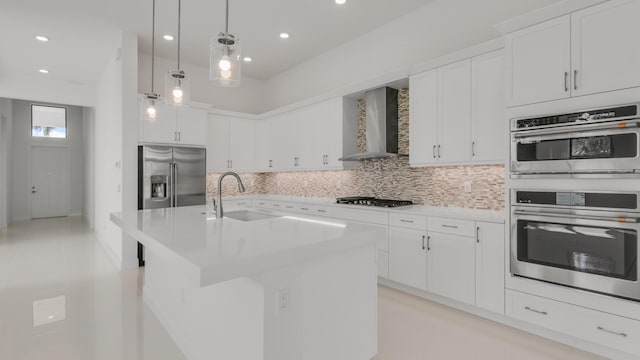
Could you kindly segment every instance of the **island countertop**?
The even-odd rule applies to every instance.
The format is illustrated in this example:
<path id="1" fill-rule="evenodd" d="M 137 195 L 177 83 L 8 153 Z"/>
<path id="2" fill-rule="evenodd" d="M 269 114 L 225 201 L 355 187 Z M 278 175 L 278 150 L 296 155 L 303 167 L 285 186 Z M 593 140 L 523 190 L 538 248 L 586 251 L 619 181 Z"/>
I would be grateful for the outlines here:
<path id="1" fill-rule="evenodd" d="M 111 214 L 111 220 L 130 236 L 151 249 L 176 254 L 199 274 L 200 285 L 204 286 L 240 277 L 253 275 L 261 272 L 315 259 L 331 254 L 347 251 L 361 246 L 374 245 L 384 237 L 384 233 L 376 226 L 331 219 L 279 214 L 275 217 L 252 221 L 242 221 L 231 218 L 216 219 L 214 214 L 207 214 L 205 205 L 184 207 L 144 210 Z"/>

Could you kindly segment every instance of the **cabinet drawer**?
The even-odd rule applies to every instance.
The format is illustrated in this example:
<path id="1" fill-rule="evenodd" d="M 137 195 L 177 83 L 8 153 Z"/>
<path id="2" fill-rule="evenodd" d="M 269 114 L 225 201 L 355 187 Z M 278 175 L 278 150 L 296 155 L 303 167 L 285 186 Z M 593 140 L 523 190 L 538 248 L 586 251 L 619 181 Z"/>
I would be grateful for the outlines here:
<path id="1" fill-rule="evenodd" d="M 307 214 L 317 216 L 332 216 L 333 214 L 332 207 L 327 206 L 315 205 L 301 204 L 296 205 L 296 211 L 302 214 Z"/>
<path id="2" fill-rule="evenodd" d="M 507 315 L 544 327 L 605 346 L 636 355 L 640 354 L 640 321 L 630 319 L 582 307 L 518 292 L 507 290 Z"/>
<path id="3" fill-rule="evenodd" d="M 270 208 L 271 206 L 271 202 L 266 200 L 256 199 L 258 200 L 254 200 L 253 205 L 258 208 Z"/>
<path id="4" fill-rule="evenodd" d="M 462 236 L 475 237 L 475 222 L 473 221 L 446 218 L 432 217 L 428 217 L 428 224 L 427 228 L 429 232 L 436 232 L 449 234 Z"/>
<path id="5" fill-rule="evenodd" d="M 347 220 L 363 222 L 384 225 L 388 225 L 389 221 L 389 217 L 387 212 L 379 211 L 372 211 L 351 209 L 341 208 L 333 208 L 333 216 L 340 219 Z"/>
<path id="6" fill-rule="evenodd" d="M 426 230 L 427 226 L 427 216 L 417 215 L 402 214 L 394 213 L 389 213 L 389 225 L 393 226 L 410 228 L 420 230 Z"/>
<path id="7" fill-rule="evenodd" d="M 388 278 L 389 260 L 389 256 L 387 252 L 382 251 L 378 251 L 377 254 L 377 258 L 378 276 L 384 278 Z"/>

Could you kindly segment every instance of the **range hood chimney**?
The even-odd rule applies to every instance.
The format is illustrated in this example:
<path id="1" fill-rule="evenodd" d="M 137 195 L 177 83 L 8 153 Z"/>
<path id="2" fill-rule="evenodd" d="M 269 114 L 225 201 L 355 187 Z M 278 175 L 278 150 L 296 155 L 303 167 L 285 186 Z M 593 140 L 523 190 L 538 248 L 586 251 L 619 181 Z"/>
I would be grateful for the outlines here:
<path id="1" fill-rule="evenodd" d="M 399 154 L 398 141 L 398 90 L 388 87 L 384 87 L 365 92 L 365 108 L 366 112 L 365 131 L 365 138 L 366 152 L 346 156 L 338 159 L 342 161 L 355 161 L 376 159 L 391 158 L 409 155 Z"/>

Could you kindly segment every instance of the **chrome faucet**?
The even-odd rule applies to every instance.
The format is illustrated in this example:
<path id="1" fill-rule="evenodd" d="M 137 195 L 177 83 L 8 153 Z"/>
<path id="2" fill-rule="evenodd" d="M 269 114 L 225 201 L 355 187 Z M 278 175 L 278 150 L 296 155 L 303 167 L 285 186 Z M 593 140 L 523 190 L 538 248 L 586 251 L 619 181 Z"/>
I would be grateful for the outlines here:
<path id="1" fill-rule="evenodd" d="M 223 216 L 222 199 L 222 181 L 225 176 L 230 175 L 234 176 L 238 182 L 238 189 L 240 193 L 246 192 L 241 180 L 238 174 L 234 172 L 225 172 L 219 177 L 218 182 L 217 200 L 215 204 L 216 212 L 216 218 L 220 220 Z"/>

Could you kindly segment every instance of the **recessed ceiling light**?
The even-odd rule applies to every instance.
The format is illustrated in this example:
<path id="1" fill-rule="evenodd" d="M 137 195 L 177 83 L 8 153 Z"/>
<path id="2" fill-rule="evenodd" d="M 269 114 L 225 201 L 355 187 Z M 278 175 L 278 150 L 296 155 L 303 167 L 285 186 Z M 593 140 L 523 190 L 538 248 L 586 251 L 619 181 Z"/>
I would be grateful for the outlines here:
<path id="1" fill-rule="evenodd" d="M 39 72 L 44 74 L 48 74 L 49 72 L 48 70 L 44 69 L 40 69 Z"/>
<path id="2" fill-rule="evenodd" d="M 252 62 L 252 58 L 250 57 L 244 57 L 243 60 L 245 62 Z"/>
<path id="3" fill-rule="evenodd" d="M 164 35 L 163 38 L 168 41 L 172 41 L 174 40 L 174 36 L 167 34 L 168 35 Z"/>
<path id="4" fill-rule="evenodd" d="M 279 38 L 286 39 L 287 39 L 291 36 L 287 33 L 284 32 L 279 35 L 281 37 Z"/>
<path id="5" fill-rule="evenodd" d="M 49 40 L 49 38 L 45 36 L 41 35 L 37 35 L 35 38 L 39 41 L 44 42 L 48 42 Z"/>
<path id="6" fill-rule="evenodd" d="M 346 3 L 346 0 L 335 0 L 335 3 L 341 5 Z"/>

